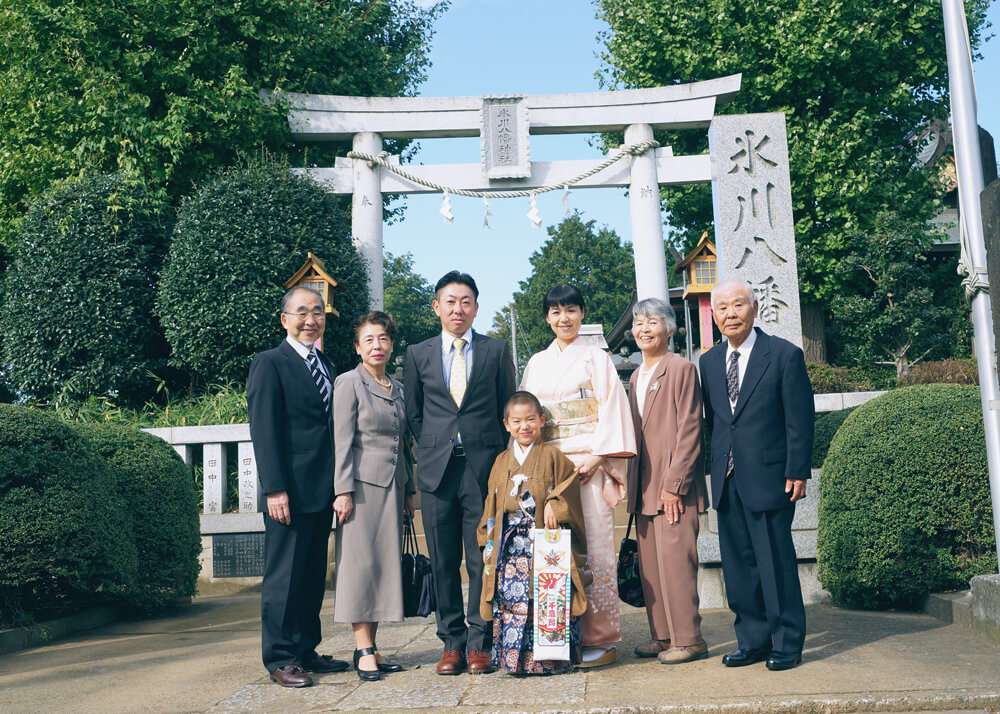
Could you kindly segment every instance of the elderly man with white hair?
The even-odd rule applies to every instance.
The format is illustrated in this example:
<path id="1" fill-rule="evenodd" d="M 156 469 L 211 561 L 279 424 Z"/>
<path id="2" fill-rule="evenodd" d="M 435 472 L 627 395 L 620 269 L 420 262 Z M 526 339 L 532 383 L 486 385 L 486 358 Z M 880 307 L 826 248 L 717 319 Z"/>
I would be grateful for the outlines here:
<path id="1" fill-rule="evenodd" d="M 759 308 L 754 293 L 746 282 L 729 280 L 715 286 L 711 298 L 714 319 L 725 340 L 701 356 L 700 367 L 706 422 L 711 432 L 711 490 L 713 507 L 718 511 L 720 549 L 728 602 L 735 616 L 737 649 L 723 657 L 724 666 L 739 667 L 766 660 L 769 671 L 789 670 L 801 662 L 806 623 L 791 528 L 796 502 L 804 497 L 811 470 L 814 418 L 813 396 L 801 348 L 753 326 Z"/>

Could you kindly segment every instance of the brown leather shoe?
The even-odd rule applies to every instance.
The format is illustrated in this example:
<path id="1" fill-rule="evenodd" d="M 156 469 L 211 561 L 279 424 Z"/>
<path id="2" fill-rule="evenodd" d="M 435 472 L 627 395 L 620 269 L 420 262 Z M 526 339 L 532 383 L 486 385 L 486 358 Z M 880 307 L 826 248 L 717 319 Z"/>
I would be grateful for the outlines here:
<path id="1" fill-rule="evenodd" d="M 462 654 L 459 650 L 451 649 L 445 649 L 441 657 L 436 666 L 436 672 L 440 675 L 456 675 L 465 671 L 467 666 L 466 661 Z"/>
<path id="2" fill-rule="evenodd" d="M 313 680 L 305 670 L 297 664 L 290 664 L 278 668 L 270 673 L 270 679 L 274 682 L 284 687 L 297 688 L 307 687 L 313 685 Z"/>
<path id="3" fill-rule="evenodd" d="M 480 650 L 469 650 L 467 654 L 468 670 L 469 674 L 486 674 L 493 673 L 495 670 L 491 662 L 491 655 L 489 652 Z"/>
<path id="4" fill-rule="evenodd" d="M 670 640 L 654 640 L 641 644 L 634 648 L 634 654 L 640 658 L 651 658 L 655 657 L 664 651 L 670 649 Z"/>
<path id="5" fill-rule="evenodd" d="M 663 664 L 673 665 L 674 664 L 680 664 L 704 659 L 708 657 L 708 648 L 706 643 L 702 642 L 697 644 L 681 647 L 674 647 L 662 652 L 658 656 L 658 661 Z"/>

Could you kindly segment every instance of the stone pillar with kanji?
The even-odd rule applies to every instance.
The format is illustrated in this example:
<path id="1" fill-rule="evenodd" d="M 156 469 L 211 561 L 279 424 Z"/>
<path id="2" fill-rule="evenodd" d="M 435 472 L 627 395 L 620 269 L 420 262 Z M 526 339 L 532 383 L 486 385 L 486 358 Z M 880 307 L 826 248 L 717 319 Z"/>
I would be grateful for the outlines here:
<path id="1" fill-rule="evenodd" d="M 802 347 L 802 332 L 785 118 L 781 113 L 714 116 L 709 129 L 714 218 L 719 281 L 734 279 L 744 280 L 752 286 L 759 305 L 757 325 L 770 334 L 782 337 Z"/>

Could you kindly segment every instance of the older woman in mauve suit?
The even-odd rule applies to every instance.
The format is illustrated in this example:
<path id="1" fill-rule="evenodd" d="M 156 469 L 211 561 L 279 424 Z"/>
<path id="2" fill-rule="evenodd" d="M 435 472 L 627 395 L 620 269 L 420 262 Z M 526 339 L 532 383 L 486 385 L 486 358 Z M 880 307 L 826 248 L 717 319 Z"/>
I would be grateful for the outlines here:
<path id="1" fill-rule="evenodd" d="M 360 680 L 377 681 L 383 673 L 400 671 L 403 667 L 386 661 L 376 649 L 375 638 L 379 621 L 400 621 L 404 618 L 402 590 L 401 559 L 402 524 L 404 509 L 412 515 L 414 491 L 406 449 L 406 423 L 402 385 L 385 373 L 392 351 L 396 328 L 392 317 L 377 310 L 361 317 L 355 328 L 355 348 L 362 361 L 354 370 L 338 375 L 333 388 L 334 430 L 334 508 L 340 529 L 336 540 L 336 581 L 334 621 L 352 623 L 356 643 L 354 665 Z"/>
<path id="2" fill-rule="evenodd" d="M 701 465 L 701 435 L 702 401 L 697 369 L 693 363 L 669 351 L 669 338 L 677 328 L 673 310 L 664 301 L 654 298 L 639 301 L 633 309 L 633 335 L 643 355 L 642 365 L 632 374 L 629 398 L 637 443 L 638 456 L 631 461 L 628 474 L 628 511 L 636 517 L 641 577 L 652 640 L 635 648 L 638 657 L 657 657 L 662 664 L 677 664 L 705 658 L 709 652 L 700 630 L 699 599 L 697 590 L 699 513 L 705 511 L 706 495 Z"/>

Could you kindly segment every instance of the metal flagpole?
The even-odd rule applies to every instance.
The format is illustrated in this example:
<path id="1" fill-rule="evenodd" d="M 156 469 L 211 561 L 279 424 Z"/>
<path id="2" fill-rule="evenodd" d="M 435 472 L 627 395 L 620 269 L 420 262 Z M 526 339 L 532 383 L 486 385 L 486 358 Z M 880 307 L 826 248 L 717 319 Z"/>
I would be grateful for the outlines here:
<path id="1" fill-rule="evenodd" d="M 942 0 L 942 4 L 949 76 L 952 128 L 958 179 L 960 218 L 968 252 L 966 259 L 971 261 L 969 278 L 975 291 L 971 303 L 975 347 L 983 411 L 994 526 L 998 554 L 1000 558 L 1000 399 L 995 358 L 995 342 L 986 272 L 987 261 L 981 207 L 981 193 L 984 188 L 972 64 L 967 25 L 962 0 Z"/>

